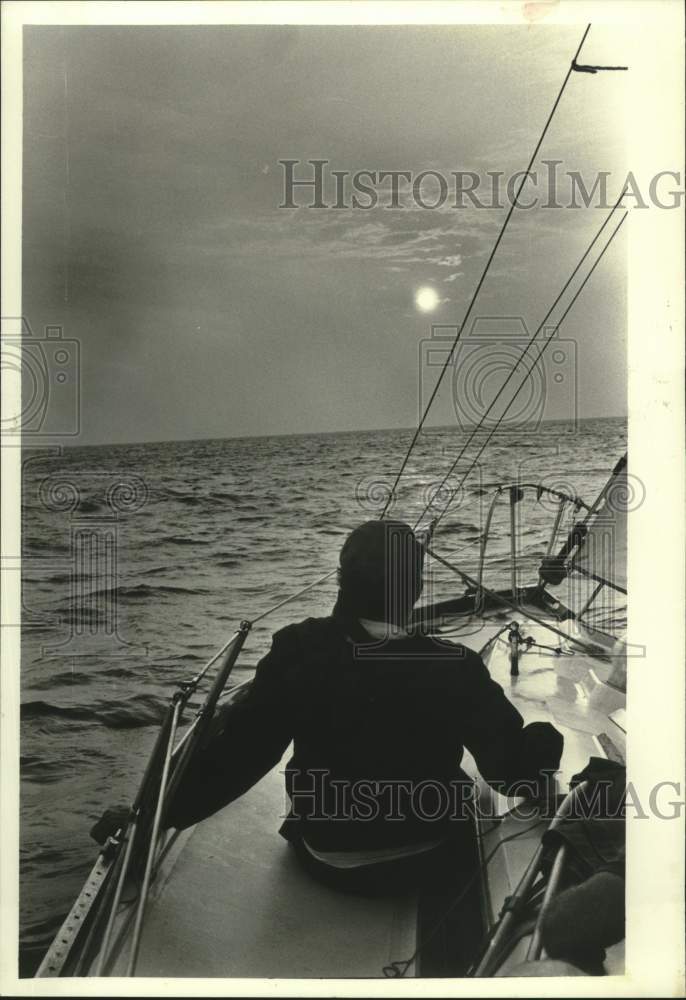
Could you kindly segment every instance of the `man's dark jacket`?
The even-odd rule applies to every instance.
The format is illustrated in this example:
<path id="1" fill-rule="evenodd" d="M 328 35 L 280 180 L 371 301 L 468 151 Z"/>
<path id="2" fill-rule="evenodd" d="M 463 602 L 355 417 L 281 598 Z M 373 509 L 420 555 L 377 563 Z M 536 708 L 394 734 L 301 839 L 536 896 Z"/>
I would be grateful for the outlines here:
<path id="1" fill-rule="evenodd" d="M 562 736 L 548 723 L 523 724 L 523 719 L 488 672 L 480 656 L 466 648 L 417 633 L 384 642 L 372 639 L 357 621 L 335 613 L 331 617 L 306 620 L 278 631 L 244 695 L 217 713 L 209 742 L 189 767 L 167 815 L 167 824 L 182 828 L 203 819 L 244 793 L 279 762 L 292 740 L 295 748 L 286 770 L 286 786 L 293 807 L 281 831 L 290 840 L 302 835 L 316 851 L 374 849 L 433 839 L 446 833 L 458 798 L 456 787 L 470 784 L 460 766 L 465 746 L 473 755 L 482 777 L 505 793 L 518 783 L 536 781 L 543 770 L 557 769 L 562 751 Z"/>

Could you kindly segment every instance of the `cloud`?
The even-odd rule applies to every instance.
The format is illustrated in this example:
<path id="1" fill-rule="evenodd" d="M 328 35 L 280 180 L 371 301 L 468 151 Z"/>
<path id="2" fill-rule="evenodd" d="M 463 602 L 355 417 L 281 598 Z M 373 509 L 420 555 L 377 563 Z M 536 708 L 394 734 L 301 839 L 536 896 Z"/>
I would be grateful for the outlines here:
<path id="1" fill-rule="evenodd" d="M 435 257 L 427 258 L 427 263 L 435 264 L 436 266 L 449 267 L 457 267 L 461 266 L 463 259 L 462 255 L 455 254 L 453 255 L 449 255 L 442 257 Z"/>
<path id="2" fill-rule="evenodd" d="M 447 276 L 442 280 L 445 282 L 453 282 L 459 277 L 464 276 L 462 272 L 456 272 Z"/>

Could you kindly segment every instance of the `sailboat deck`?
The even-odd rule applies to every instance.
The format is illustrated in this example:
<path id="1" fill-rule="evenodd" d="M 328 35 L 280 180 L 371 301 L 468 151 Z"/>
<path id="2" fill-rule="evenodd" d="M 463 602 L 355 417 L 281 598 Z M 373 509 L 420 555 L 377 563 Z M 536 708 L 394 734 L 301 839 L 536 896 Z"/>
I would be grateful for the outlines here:
<path id="1" fill-rule="evenodd" d="M 304 875 L 289 845 L 277 833 L 285 796 L 280 764 L 249 792 L 226 809 L 197 825 L 163 864 L 148 906 L 137 974 L 141 976 L 186 977 L 344 978 L 381 976 L 384 965 L 415 950 L 416 899 L 411 895 L 387 899 L 365 898 L 333 891 Z M 126 947 L 109 974 L 125 975 Z"/>
<path id="2" fill-rule="evenodd" d="M 243 797 L 182 836 L 163 861 L 149 903 L 137 973 L 143 976 L 338 978 L 379 978 L 386 964 L 415 952 L 417 899 L 410 895 L 387 899 L 370 899 L 333 891 L 304 875 L 290 847 L 276 832 L 286 804 L 281 764 Z M 441 622 L 441 634 L 479 650 L 494 637 L 485 658 L 490 672 L 527 721 L 551 721 L 566 739 L 558 787 L 566 791 L 570 778 L 584 767 L 590 756 L 622 755 L 625 747 L 622 726 L 623 693 L 607 684 L 613 664 L 583 653 L 520 613 L 477 620 L 467 636 L 463 631 L 465 619 Z M 540 838 L 542 826 L 506 843 L 505 838 L 531 825 L 531 812 L 523 816 L 507 815 L 501 823 L 484 822 L 481 829 L 482 857 L 503 841 L 487 867 L 484 890 L 487 921 L 493 924 L 507 896 L 512 893 Z M 505 620 L 519 619 L 523 632 L 542 645 L 565 646 L 563 655 L 535 647 L 521 655 L 519 676 L 510 676 L 509 650 L 505 636 L 494 638 Z M 482 793 L 492 801 L 494 815 L 504 815 L 514 804 L 483 785 Z M 127 947 L 122 948 L 108 972 L 124 975 Z M 465 764 L 479 778 L 468 754 Z M 459 627 L 460 635 L 450 636 L 453 624 Z M 125 919 L 121 926 L 121 939 L 126 937 Z"/>

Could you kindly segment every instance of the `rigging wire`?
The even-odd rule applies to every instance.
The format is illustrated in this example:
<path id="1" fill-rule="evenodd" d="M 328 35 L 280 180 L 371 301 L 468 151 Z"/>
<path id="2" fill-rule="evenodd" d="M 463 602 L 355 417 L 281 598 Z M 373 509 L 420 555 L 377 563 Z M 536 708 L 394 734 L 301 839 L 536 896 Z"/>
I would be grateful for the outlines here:
<path id="1" fill-rule="evenodd" d="M 525 359 L 530 349 L 582 266 L 621 202 L 627 190 L 626 184 L 619 197 L 557 296 L 555 300 L 531 337 L 524 347 L 519 357 L 511 369 L 507 377 L 472 431 L 436 490 L 432 495 L 414 525 L 415 529 L 430 510 L 455 469 L 476 436 L 483 426 L 488 416 L 515 374 L 518 367 Z"/>
<path id="2" fill-rule="evenodd" d="M 423 940 L 418 945 L 414 953 L 407 959 L 394 961 L 383 968 L 384 976 L 388 978 L 401 978 L 405 976 L 409 968 L 413 964 L 420 953 L 442 927 L 449 915 L 458 907 L 474 884 L 478 876 L 484 874 L 488 866 L 500 848 L 506 843 L 531 832 L 546 821 L 540 819 L 525 828 L 503 838 L 499 841 L 485 859 L 474 871 L 460 893 L 450 904 L 443 914 Z"/>
<path id="3" fill-rule="evenodd" d="M 396 476 L 385 505 L 379 519 L 383 519 L 395 495 L 396 490 L 447 371 L 452 362 L 455 350 L 475 304 L 478 296 L 507 228 L 525 183 L 538 154 L 573 71 L 578 57 L 591 27 L 589 22 L 584 32 L 578 47 L 530 159 L 527 167 L 522 176 L 511 204 L 469 303 L 450 350 L 440 371 L 436 382 Z"/>
<path id="4" fill-rule="evenodd" d="M 544 341 L 537 357 L 529 367 L 512 398 L 496 422 L 468 468 L 451 494 L 443 509 L 431 524 L 434 531 L 450 507 L 490 441 L 500 425 L 533 371 L 537 366 L 550 343 L 554 342 L 555 336 L 567 315 L 570 311 L 627 217 L 629 211 L 625 211 L 619 222 L 563 313 L 550 336 Z"/>
<path id="5" fill-rule="evenodd" d="M 394 494 L 439 388 L 446 371 L 450 364 L 462 330 L 466 324 L 499 246 L 502 240 L 528 175 L 540 149 L 574 68 L 577 59 L 591 27 L 590 22 L 586 28 L 548 117 L 517 190 L 475 290 L 472 296 L 460 328 L 440 373 L 433 391 L 423 413 L 410 445 L 404 458 L 379 519 L 383 519 L 389 507 Z M 296 592 L 278 602 L 250 620 L 251 626 L 264 619 L 277 610 L 330 579 L 337 573 L 337 569 L 332 569 Z M 199 681 L 227 647 L 230 641 L 211 659 L 195 680 Z M 620 198 L 593 241 L 592 247 L 626 191 L 626 186 Z M 435 523 L 439 521 L 454 498 L 453 495 Z M 426 508 L 420 518 L 426 513 Z"/>
<path id="6" fill-rule="evenodd" d="M 453 356 L 462 332 L 465 327 L 515 209 L 518 205 L 518 199 L 541 147 L 573 70 L 594 72 L 600 69 L 618 69 L 623 67 L 579 67 L 576 61 L 592 25 L 588 24 L 561 87 L 511 204 L 470 301 L 458 331 L 401 465 L 379 519 L 384 518 L 425 422 Z M 163 762 L 159 788 L 143 881 L 143 886 L 136 915 L 131 954 L 129 960 L 128 975 L 134 974 L 138 952 L 148 889 L 152 875 L 155 851 L 163 813 L 165 792 L 171 771 L 174 739 L 181 716 L 182 702 L 205 675 L 209 669 L 228 649 L 236 638 L 236 633 L 208 662 L 196 677 L 186 686 L 181 696 L 174 701 L 170 725 L 169 737 Z M 275 611 L 308 592 L 335 575 L 338 569 L 332 570 L 285 598 L 244 624 L 248 629 Z M 455 899 L 439 923 L 430 933 L 429 937 L 433 936 L 447 916 L 461 901 L 480 871 L 484 870 L 502 844 L 530 831 L 543 821 L 539 821 L 529 827 L 501 840 L 467 884 L 460 895 Z M 626 212 L 567 308 L 556 328 L 561 324 L 596 267 L 626 217 Z M 413 955 L 407 962 L 393 963 L 384 969 L 384 974 L 404 976 L 407 970 L 426 943 L 427 939 L 422 941 Z M 553 336 L 554 332 L 545 342 L 534 364 L 530 369 L 515 394 L 515 398 L 538 362 Z M 427 548 L 432 556 L 467 581 L 472 580 L 455 566 L 437 556 Z M 583 261 L 594 244 L 624 195 L 624 191 L 584 256 Z M 134 823 L 124 859 L 124 866 L 128 863 L 136 827 Z M 440 521 L 455 498 L 453 494 L 432 527 Z M 504 417 L 506 409 L 478 454 L 476 461 Z M 65 95 L 65 114 L 67 111 L 67 78 L 65 65 L 64 79 Z M 576 273 L 581 261 L 552 308 L 551 312 Z M 64 292 L 68 298 L 68 271 L 65 271 Z M 116 888 L 115 907 L 123 884 L 122 879 Z M 112 928 L 110 919 L 105 938 L 106 945 Z M 68 186 L 68 148 L 66 154 L 67 188 Z M 570 641 L 582 645 L 571 636 L 563 636 Z M 546 627 L 552 627 L 530 615 L 533 619 Z M 419 519 L 423 517 L 433 502 L 433 498 Z M 474 462 L 461 482 L 468 476 L 474 466 Z M 461 548 L 458 553 L 476 541 Z M 540 326 L 533 338 L 540 332 Z M 401 972 L 398 966 L 404 966 Z"/>
<path id="7" fill-rule="evenodd" d="M 516 192 L 478 283 L 472 296 L 457 335 L 449 352 L 402 463 L 381 514 L 380 519 L 385 517 L 405 468 L 445 374 L 451 362 L 462 331 L 466 324 L 513 213 L 524 185 L 543 142 L 570 78 L 579 55 L 591 27 L 590 22 L 586 28 L 559 91 Z M 308 592 L 335 575 L 337 570 L 333 569 L 295 593 L 278 602 L 251 620 L 252 626 L 275 611 Z"/>
<path id="8" fill-rule="evenodd" d="M 337 567 L 306 586 L 297 592 L 287 597 L 250 620 L 252 626 L 285 605 L 296 599 L 322 583 L 329 579 L 337 573 Z"/>

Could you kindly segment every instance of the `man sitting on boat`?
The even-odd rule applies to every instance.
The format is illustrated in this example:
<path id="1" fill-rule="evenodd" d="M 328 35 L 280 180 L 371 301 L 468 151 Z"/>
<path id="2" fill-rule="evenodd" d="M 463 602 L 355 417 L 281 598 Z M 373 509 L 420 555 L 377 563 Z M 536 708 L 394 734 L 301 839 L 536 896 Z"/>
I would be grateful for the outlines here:
<path id="1" fill-rule="evenodd" d="M 460 767 L 465 746 L 472 753 L 482 776 L 500 792 L 541 795 L 546 776 L 558 768 L 564 741 L 549 723 L 525 723 L 477 654 L 463 646 L 434 638 L 412 623 L 413 608 L 422 591 L 424 547 L 406 523 L 394 521 L 370 521 L 353 530 L 340 550 L 339 596 L 331 616 L 296 623 L 274 634 L 271 651 L 261 660 L 243 695 L 217 713 L 208 745 L 191 761 L 168 812 L 167 823 L 180 829 L 200 821 L 243 794 L 279 763 L 292 741 L 294 753 L 285 770 L 290 811 L 279 832 L 294 845 L 299 860 L 313 876 L 335 887 L 357 891 L 388 891 L 411 882 L 448 884 L 454 891 L 475 869 L 477 862 L 471 797 L 473 784 Z"/>

